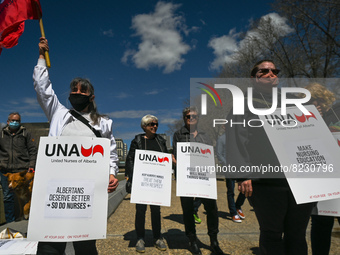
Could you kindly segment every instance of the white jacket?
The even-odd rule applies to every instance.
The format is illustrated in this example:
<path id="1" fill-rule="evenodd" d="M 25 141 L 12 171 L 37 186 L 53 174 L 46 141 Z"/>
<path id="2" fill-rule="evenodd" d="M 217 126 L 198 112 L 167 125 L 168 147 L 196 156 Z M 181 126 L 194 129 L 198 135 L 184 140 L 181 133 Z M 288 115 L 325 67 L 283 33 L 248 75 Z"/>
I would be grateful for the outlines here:
<path id="1" fill-rule="evenodd" d="M 33 77 L 34 83 L 34 87 L 36 91 L 38 101 L 50 123 L 49 136 L 60 136 L 66 124 L 76 119 L 69 113 L 69 109 L 60 103 L 52 87 L 45 61 L 44 59 L 39 59 L 37 64 L 34 69 Z M 112 133 L 112 120 L 110 119 L 101 118 L 99 125 L 92 126 L 101 133 L 102 137 L 108 138 L 111 142 L 110 149 L 110 173 L 116 176 L 119 170 L 117 163 L 118 163 L 118 157 L 116 149 L 116 143 Z"/>

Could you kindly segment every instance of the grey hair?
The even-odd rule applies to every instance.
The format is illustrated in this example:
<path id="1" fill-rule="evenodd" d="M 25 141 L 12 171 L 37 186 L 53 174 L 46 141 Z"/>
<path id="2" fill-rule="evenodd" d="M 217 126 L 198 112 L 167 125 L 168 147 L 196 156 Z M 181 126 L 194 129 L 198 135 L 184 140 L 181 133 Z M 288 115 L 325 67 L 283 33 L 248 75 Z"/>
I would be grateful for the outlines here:
<path id="1" fill-rule="evenodd" d="M 198 110 L 196 106 L 192 106 L 184 108 L 182 114 L 183 112 L 183 119 L 185 119 L 185 117 L 188 113 L 192 111 L 193 112 L 197 112 L 195 113 L 199 114 Z"/>
<path id="2" fill-rule="evenodd" d="M 21 122 L 21 115 L 17 112 L 13 112 L 8 115 L 8 120 L 9 120 L 11 116 L 16 115 L 18 115 L 20 119 Z"/>
<path id="3" fill-rule="evenodd" d="M 158 123 L 158 118 L 155 116 L 148 114 L 149 115 L 145 115 L 141 120 L 141 127 L 144 131 L 144 128 L 145 126 L 153 121 L 157 121 Z"/>

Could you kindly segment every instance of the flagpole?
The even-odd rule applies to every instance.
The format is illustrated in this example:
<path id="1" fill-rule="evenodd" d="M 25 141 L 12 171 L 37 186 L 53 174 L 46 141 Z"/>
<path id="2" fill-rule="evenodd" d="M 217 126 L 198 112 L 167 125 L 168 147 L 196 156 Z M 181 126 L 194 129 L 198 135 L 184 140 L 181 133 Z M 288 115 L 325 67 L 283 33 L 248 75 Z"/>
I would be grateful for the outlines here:
<path id="1" fill-rule="evenodd" d="M 43 25 L 41 9 L 39 7 L 38 3 L 35 1 L 32 2 L 35 4 L 35 5 L 37 12 L 39 16 L 39 24 L 41 32 L 41 36 L 45 38 L 46 38 Z M 45 51 L 45 59 L 47 67 L 50 68 L 51 66 L 50 60 L 49 53 L 48 51 Z"/>
<path id="2" fill-rule="evenodd" d="M 45 51 L 45 58 L 47 67 L 50 68 L 51 66 L 50 60 L 49 53 L 48 51 Z M 40 18 L 39 21 L 40 28 L 41 32 L 41 36 L 45 38 L 46 38 L 45 35 L 43 24 L 42 18 Z"/>

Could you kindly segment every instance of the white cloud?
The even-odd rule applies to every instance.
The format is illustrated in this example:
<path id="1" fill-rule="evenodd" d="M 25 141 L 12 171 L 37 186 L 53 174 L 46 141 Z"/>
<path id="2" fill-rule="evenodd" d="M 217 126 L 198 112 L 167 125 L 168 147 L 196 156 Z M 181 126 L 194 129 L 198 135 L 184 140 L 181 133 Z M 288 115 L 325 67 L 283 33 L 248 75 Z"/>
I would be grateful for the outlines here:
<path id="1" fill-rule="evenodd" d="M 112 29 L 110 29 L 102 32 L 104 36 L 110 37 L 114 37 L 114 34 Z"/>
<path id="2" fill-rule="evenodd" d="M 141 129 L 139 129 L 135 132 L 128 132 L 122 133 L 124 132 L 119 132 L 115 133 L 114 131 L 114 136 L 115 138 L 119 138 L 124 140 L 124 142 L 127 140 L 131 140 L 138 134 L 142 132 Z"/>
<path id="3" fill-rule="evenodd" d="M 147 95 L 155 95 L 160 93 L 160 90 L 155 89 L 155 90 L 145 92 L 144 94 Z"/>
<path id="4" fill-rule="evenodd" d="M 8 111 L 7 108 L 10 109 L 14 109 L 14 110 L 19 112 L 23 110 L 34 109 L 40 109 L 40 107 L 38 103 L 36 98 L 26 98 L 28 97 L 20 99 L 20 101 L 14 100 L 9 101 L 7 105 L 6 103 L 6 111 Z"/>
<path id="5" fill-rule="evenodd" d="M 140 119 L 144 116 L 148 114 L 152 114 L 153 115 L 157 112 L 154 110 L 126 110 L 124 111 L 116 111 L 108 113 L 106 113 L 109 117 L 114 119 L 123 118 L 136 118 Z"/>
<path id="6" fill-rule="evenodd" d="M 159 119 L 161 123 L 165 123 L 164 121 L 168 122 L 179 118 L 182 114 L 182 110 L 180 109 L 159 109 L 157 110 L 132 110 L 116 111 L 108 113 L 104 113 L 107 115 L 111 118 L 116 119 L 125 118 L 132 119 L 136 119 L 134 118 L 140 119 L 144 116 L 148 114 L 154 115 Z"/>
<path id="7" fill-rule="evenodd" d="M 117 94 L 119 95 L 113 96 L 120 99 L 124 99 L 129 97 L 133 97 L 132 96 L 131 94 L 124 93 L 126 92 L 120 92 L 122 93 Z"/>
<path id="8" fill-rule="evenodd" d="M 22 122 L 27 122 L 26 117 L 40 117 L 44 118 L 46 116 L 45 115 L 41 109 L 35 97 L 25 97 L 23 98 L 19 98 L 15 100 L 5 101 L 4 101 L 0 110 L 1 115 L 2 114 L 4 113 L 7 120 L 7 115 L 12 112 L 19 112 L 22 118 Z"/>
<path id="9" fill-rule="evenodd" d="M 172 124 L 178 120 L 179 119 L 171 118 L 164 118 L 166 119 L 161 119 L 160 122 L 162 124 Z"/>
<path id="10" fill-rule="evenodd" d="M 262 17 L 261 19 L 266 20 L 271 19 L 271 22 L 276 28 L 281 35 L 284 36 L 294 31 L 294 29 L 292 28 L 286 23 L 287 19 L 283 17 L 276 13 L 271 13 Z"/>
<path id="11" fill-rule="evenodd" d="M 241 49 L 246 46 L 246 42 L 251 38 L 259 38 L 260 34 L 255 29 L 247 31 L 245 36 L 243 40 L 238 40 L 240 33 L 236 33 L 235 29 L 231 29 L 228 35 L 224 35 L 220 37 L 213 38 L 209 41 L 208 46 L 213 49 L 213 54 L 215 55 L 215 59 L 210 63 L 210 68 L 214 70 L 218 70 L 226 63 L 230 63 L 234 61 L 234 56 L 235 52 Z M 294 30 L 286 24 L 287 20 L 276 13 L 271 13 L 261 17 L 258 29 L 263 29 L 263 23 L 270 19 L 271 23 L 276 29 L 276 33 L 280 35 L 280 36 L 284 36 L 292 32 Z M 249 21 L 251 24 L 252 20 Z"/>
<path id="12" fill-rule="evenodd" d="M 141 42 L 138 46 L 138 51 L 129 49 L 125 53 L 121 60 L 125 64 L 130 57 L 137 68 L 148 70 L 151 67 L 156 66 L 159 68 L 164 68 L 163 73 L 170 73 L 176 70 L 180 70 L 182 65 L 186 61 L 181 57 L 184 55 L 190 50 L 190 46 L 185 43 L 182 38 L 181 33 L 188 34 L 191 30 L 196 32 L 197 28 L 187 29 L 183 16 L 174 14 L 176 10 L 180 5 L 160 1 L 156 4 L 155 11 L 149 14 L 139 14 L 132 18 L 132 28 L 136 31 L 135 36 L 139 36 L 141 38 Z"/>
<path id="13" fill-rule="evenodd" d="M 213 48 L 213 53 L 215 57 L 214 61 L 210 64 L 211 69 L 217 70 L 227 62 L 229 62 L 228 63 L 233 61 L 232 56 L 237 49 L 238 51 L 237 38 L 238 34 L 235 33 L 235 30 L 230 30 L 229 35 L 224 35 L 220 37 L 214 38 L 209 41 L 208 46 L 209 47 Z"/>

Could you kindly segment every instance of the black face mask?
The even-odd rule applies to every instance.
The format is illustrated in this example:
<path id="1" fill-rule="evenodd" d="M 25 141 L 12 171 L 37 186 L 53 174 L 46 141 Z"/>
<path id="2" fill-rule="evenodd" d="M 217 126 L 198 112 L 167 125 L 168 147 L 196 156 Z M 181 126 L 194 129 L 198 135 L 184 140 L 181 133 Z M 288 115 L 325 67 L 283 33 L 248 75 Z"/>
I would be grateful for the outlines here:
<path id="1" fill-rule="evenodd" d="M 76 94 L 70 94 L 69 99 L 70 102 L 73 108 L 77 111 L 81 111 L 87 107 L 90 103 L 90 99 L 91 95 L 87 96 L 88 95 Z"/>

